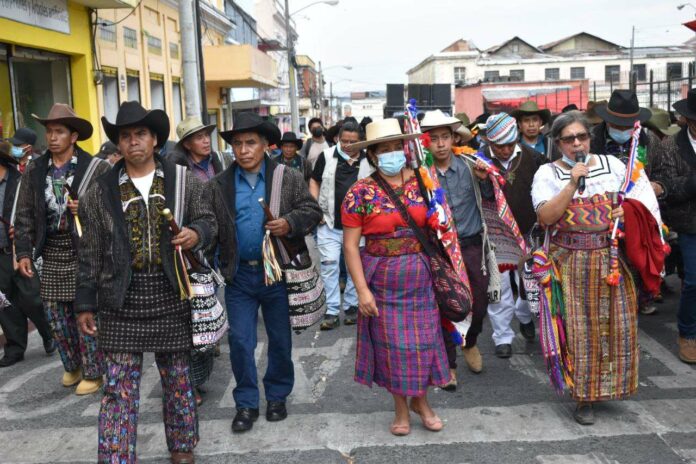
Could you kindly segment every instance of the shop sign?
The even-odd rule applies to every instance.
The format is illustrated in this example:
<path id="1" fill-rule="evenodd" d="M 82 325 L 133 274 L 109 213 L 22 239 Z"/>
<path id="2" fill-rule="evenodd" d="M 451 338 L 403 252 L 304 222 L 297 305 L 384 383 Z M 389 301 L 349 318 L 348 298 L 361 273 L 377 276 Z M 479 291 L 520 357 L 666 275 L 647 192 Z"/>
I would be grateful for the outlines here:
<path id="1" fill-rule="evenodd" d="M 70 33 L 69 16 L 67 5 L 67 0 L 0 0 L 0 17 L 42 28 L 68 34 Z"/>

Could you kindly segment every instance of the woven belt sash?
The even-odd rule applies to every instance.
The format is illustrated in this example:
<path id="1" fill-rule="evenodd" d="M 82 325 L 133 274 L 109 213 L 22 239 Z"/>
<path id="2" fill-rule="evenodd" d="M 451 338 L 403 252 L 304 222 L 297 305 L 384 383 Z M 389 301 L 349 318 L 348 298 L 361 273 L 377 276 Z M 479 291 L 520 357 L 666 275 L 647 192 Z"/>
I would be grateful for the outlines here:
<path id="1" fill-rule="evenodd" d="M 375 256 L 388 257 L 419 253 L 423 252 L 423 247 L 417 238 L 413 237 L 402 237 L 400 238 L 390 238 L 368 239 L 366 241 L 365 251 L 369 254 Z"/>
<path id="2" fill-rule="evenodd" d="M 597 233 L 584 233 L 562 232 L 558 232 L 550 239 L 553 244 L 563 248 L 575 250 L 592 250 L 606 248 L 610 247 L 610 239 L 609 232 Z"/>

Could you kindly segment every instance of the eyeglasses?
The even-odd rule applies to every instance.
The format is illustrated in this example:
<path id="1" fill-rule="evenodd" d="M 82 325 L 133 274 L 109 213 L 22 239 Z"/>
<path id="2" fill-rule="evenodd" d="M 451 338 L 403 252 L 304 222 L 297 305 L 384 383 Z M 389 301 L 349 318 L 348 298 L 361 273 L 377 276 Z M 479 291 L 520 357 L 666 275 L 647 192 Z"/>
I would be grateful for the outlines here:
<path id="1" fill-rule="evenodd" d="M 590 137 L 590 134 L 586 132 L 582 133 L 561 137 L 559 139 L 560 141 L 565 144 L 572 144 L 576 138 L 581 143 L 588 141 Z"/>

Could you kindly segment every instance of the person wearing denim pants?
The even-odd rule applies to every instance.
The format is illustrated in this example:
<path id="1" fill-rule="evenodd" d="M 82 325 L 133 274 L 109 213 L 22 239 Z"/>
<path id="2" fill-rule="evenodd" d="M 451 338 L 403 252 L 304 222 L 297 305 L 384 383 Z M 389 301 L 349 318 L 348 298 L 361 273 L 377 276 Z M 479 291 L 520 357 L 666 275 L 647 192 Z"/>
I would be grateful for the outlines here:
<path id="1" fill-rule="evenodd" d="M 350 145 L 360 141 L 360 126 L 352 122 L 347 122 L 340 128 L 338 145 L 327 149 L 317 159 L 310 181 L 310 192 L 317 199 L 323 214 L 323 220 L 317 231 L 317 244 L 321 259 L 321 274 L 327 294 L 327 312 L 321 325 L 321 330 L 332 330 L 340 325 L 341 295 L 339 287 L 343 237 L 343 232 L 340 208 L 348 190 L 356 181 L 370 175 L 373 171 L 367 160 L 365 153 L 359 150 L 351 150 Z M 345 310 L 344 325 L 353 325 L 357 322 L 358 303 L 357 294 L 351 278 L 348 274 L 342 303 Z"/>

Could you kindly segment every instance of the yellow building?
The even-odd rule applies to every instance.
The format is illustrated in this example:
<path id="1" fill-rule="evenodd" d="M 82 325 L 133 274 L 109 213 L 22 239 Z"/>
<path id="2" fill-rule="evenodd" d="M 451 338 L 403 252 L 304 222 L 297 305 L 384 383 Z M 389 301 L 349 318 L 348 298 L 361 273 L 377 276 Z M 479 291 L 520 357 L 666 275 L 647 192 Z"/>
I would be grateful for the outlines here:
<path id="1" fill-rule="evenodd" d="M 39 133 L 38 147 L 45 146 L 43 127 L 31 117 L 32 113 L 45 116 L 54 102 L 67 102 L 74 107 L 78 115 L 87 119 L 97 128 L 100 124 L 92 52 L 90 8 L 115 8 L 136 6 L 137 0 L 44 0 L 40 2 L 28 0 L 14 0 L 16 7 L 0 9 L 0 118 L 2 137 L 8 137 L 19 126 L 29 126 Z M 83 148 L 91 152 L 97 151 L 101 140 L 98 135 L 82 143 Z"/>

